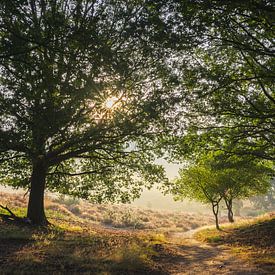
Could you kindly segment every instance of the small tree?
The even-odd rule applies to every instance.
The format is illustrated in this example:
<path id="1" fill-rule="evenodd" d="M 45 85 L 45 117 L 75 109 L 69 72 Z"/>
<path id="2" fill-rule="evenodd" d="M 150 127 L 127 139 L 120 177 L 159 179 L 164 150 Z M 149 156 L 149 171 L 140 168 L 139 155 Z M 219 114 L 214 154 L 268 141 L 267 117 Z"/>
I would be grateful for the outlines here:
<path id="1" fill-rule="evenodd" d="M 231 223 L 234 221 L 232 208 L 234 199 L 238 199 L 247 198 L 253 195 L 266 192 L 269 188 L 272 169 L 265 164 L 246 159 L 235 157 L 227 157 L 221 153 L 213 154 L 211 153 L 204 156 L 196 163 L 184 169 L 180 169 L 180 176 L 172 185 L 171 191 L 174 195 L 176 199 L 188 198 L 197 200 L 206 203 L 211 203 L 213 213 L 215 217 L 216 224 L 216 228 L 219 229 L 218 218 L 219 208 L 219 204 L 223 198 L 228 211 L 228 219 Z"/>
<path id="2" fill-rule="evenodd" d="M 209 164 L 213 170 L 217 172 L 219 176 L 219 182 L 221 195 L 224 201 L 228 211 L 228 218 L 229 222 L 234 222 L 233 207 L 233 200 L 238 199 L 243 199 L 248 198 L 256 194 L 261 194 L 266 193 L 270 185 L 270 181 L 272 173 L 272 169 L 269 167 L 267 162 L 260 161 L 255 161 L 254 159 L 234 156 L 228 156 L 222 153 L 220 153 L 215 155 L 209 159 Z"/>
<path id="3" fill-rule="evenodd" d="M 274 177 L 271 181 L 271 184 L 269 190 L 264 194 L 251 197 L 250 200 L 255 208 L 258 209 L 266 211 L 274 211 L 275 209 L 275 180 Z"/>
<path id="4" fill-rule="evenodd" d="M 212 211 L 214 215 L 216 228 L 219 230 L 219 205 L 222 199 L 221 193 L 219 187 L 217 176 L 210 168 L 205 165 L 196 164 L 190 166 L 187 168 L 181 169 L 179 173 L 180 177 L 173 182 L 171 186 L 171 191 L 174 196 L 176 200 L 180 200 L 184 198 L 188 198 L 192 200 L 196 200 L 205 203 L 210 203 L 212 207 Z"/>

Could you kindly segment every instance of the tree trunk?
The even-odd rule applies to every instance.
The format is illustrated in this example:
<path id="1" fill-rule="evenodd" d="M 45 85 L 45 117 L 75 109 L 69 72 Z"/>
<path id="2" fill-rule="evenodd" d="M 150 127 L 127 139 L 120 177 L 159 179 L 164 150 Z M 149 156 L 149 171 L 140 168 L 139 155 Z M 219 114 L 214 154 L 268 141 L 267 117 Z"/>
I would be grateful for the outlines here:
<path id="1" fill-rule="evenodd" d="M 33 162 L 33 168 L 31 178 L 31 185 L 29 199 L 27 215 L 27 218 L 29 218 L 32 224 L 39 225 L 44 225 L 48 224 L 47 218 L 46 218 L 44 210 L 44 193 L 46 180 L 47 166 L 43 160 L 39 159 Z"/>
<path id="2" fill-rule="evenodd" d="M 228 218 L 229 222 L 233 223 L 234 221 L 234 215 L 232 209 L 228 210 Z"/>
<path id="3" fill-rule="evenodd" d="M 212 210 L 215 217 L 215 221 L 216 229 L 219 230 L 220 230 L 218 217 L 219 211 L 219 203 L 213 202 L 212 203 Z"/>
<path id="4" fill-rule="evenodd" d="M 228 221 L 232 223 L 234 222 L 234 216 L 232 208 L 233 204 L 233 203 L 232 199 L 224 199 L 227 207 L 228 213 Z"/>

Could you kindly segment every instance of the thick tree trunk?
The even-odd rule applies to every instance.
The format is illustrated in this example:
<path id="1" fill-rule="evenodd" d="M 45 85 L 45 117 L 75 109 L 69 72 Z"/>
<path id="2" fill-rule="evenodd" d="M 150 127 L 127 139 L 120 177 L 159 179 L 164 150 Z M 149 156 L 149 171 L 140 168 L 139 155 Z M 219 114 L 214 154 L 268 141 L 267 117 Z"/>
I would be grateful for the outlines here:
<path id="1" fill-rule="evenodd" d="M 31 185 L 29 199 L 27 215 L 27 218 L 30 219 L 31 223 L 37 225 L 44 225 L 48 224 L 47 218 L 46 218 L 44 210 L 44 192 L 45 188 L 46 178 L 47 167 L 43 160 L 39 159 L 33 163 L 33 169 L 31 179 Z"/>
<path id="2" fill-rule="evenodd" d="M 213 202 L 212 203 L 212 210 L 215 217 L 215 221 L 216 229 L 219 230 L 220 230 L 219 223 L 218 214 L 219 216 L 219 203 Z"/>

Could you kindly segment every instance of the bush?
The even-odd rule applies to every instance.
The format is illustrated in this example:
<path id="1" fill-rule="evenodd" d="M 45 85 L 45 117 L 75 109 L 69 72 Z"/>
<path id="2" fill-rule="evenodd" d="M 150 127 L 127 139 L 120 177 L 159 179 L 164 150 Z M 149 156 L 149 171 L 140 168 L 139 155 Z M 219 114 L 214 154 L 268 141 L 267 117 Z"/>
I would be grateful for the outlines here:
<path id="1" fill-rule="evenodd" d="M 117 220 L 117 214 L 116 212 L 112 210 L 108 210 L 105 214 L 102 221 L 105 224 L 110 225 L 114 224 Z"/>

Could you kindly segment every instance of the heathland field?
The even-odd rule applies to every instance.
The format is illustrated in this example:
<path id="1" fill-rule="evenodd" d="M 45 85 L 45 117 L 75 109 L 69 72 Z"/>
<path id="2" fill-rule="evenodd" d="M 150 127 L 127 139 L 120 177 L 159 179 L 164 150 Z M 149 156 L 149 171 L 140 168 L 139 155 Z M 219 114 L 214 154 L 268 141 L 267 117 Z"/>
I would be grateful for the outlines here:
<path id="1" fill-rule="evenodd" d="M 223 224 L 219 232 L 212 226 L 213 222 L 212 218 L 207 216 L 175 212 L 157 211 L 122 205 L 96 205 L 67 198 L 48 198 L 46 200 L 47 216 L 51 224 L 46 227 L 40 227 L 32 226 L 5 219 L 0 220 L 0 274 L 128 274 L 257 274 L 273 274 L 275 266 L 274 258 L 275 236 L 274 214 L 270 213 L 258 218 L 242 220 L 233 225 Z M 2 206 L 8 206 L 17 216 L 22 217 L 26 214 L 26 201 L 22 194 L 16 194 L 0 193 L 0 202 Z M 0 214 L 7 214 L 5 209 L 1 209 Z"/>
<path id="2" fill-rule="evenodd" d="M 121 228 L 138 229 L 164 231 L 185 231 L 214 223 L 211 215 L 199 214 L 192 214 L 181 211 L 175 211 L 155 210 L 144 207 L 138 207 L 130 205 L 98 204 L 94 204 L 64 196 L 54 197 L 47 196 L 45 202 L 45 207 L 50 217 L 60 218 L 71 217 L 71 219 L 82 220 L 88 223 L 100 225 L 107 227 Z M 27 204 L 27 200 L 22 193 L 14 194 L 1 192 L 0 195 L 0 202 L 6 206 L 23 211 L 23 216 Z"/>

